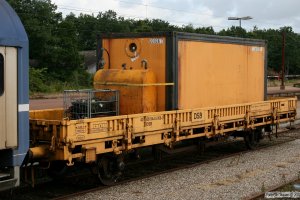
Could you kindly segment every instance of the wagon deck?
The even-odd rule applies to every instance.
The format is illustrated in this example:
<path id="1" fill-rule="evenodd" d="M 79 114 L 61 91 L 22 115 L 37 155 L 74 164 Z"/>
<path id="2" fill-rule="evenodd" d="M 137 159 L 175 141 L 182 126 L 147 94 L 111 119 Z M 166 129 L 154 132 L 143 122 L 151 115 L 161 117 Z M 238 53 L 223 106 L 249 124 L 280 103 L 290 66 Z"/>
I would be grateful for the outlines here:
<path id="1" fill-rule="evenodd" d="M 163 144 L 171 148 L 173 144 L 179 141 L 195 138 L 210 138 L 216 136 L 224 136 L 229 134 L 234 131 L 240 131 L 253 130 L 257 127 L 265 125 L 277 125 L 282 122 L 291 122 L 295 120 L 296 112 L 297 98 L 286 98 L 259 102 L 215 107 L 158 112 L 116 116 L 71 120 L 63 117 L 63 109 L 39 110 L 30 111 L 30 132 L 32 140 L 31 143 L 33 152 L 44 152 L 49 160 L 66 160 L 71 165 L 75 159 L 84 159 L 86 163 L 96 161 L 98 154 L 102 154 L 110 152 L 117 154 L 134 149 L 159 144 Z M 43 149 L 34 149 L 35 145 Z"/>

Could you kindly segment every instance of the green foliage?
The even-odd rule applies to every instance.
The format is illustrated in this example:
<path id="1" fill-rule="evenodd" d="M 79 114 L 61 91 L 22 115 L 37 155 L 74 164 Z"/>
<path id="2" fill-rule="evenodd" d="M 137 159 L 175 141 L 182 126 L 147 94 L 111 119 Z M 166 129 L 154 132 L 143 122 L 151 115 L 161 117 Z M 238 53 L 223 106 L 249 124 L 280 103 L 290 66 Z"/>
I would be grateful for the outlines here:
<path id="1" fill-rule="evenodd" d="M 46 68 L 36 68 L 30 67 L 29 70 L 29 75 L 30 77 L 29 82 L 30 94 L 37 93 L 53 93 L 62 92 L 62 91 L 67 89 L 71 89 L 90 88 L 92 84 L 92 76 L 85 71 L 83 69 L 81 72 L 77 71 L 72 71 L 74 72 L 70 75 L 70 79 L 66 81 L 62 81 L 56 78 L 51 77 L 48 73 Z"/>
<path id="2" fill-rule="evenodd" d="M 199 27 L 195 29 L 196 34 L 197 33 L 204 34 L 215 35 L 216 34 L 213 28 L 214 27 Z"/>
<path id="3" fill-rule="evenodd" d="M 48 87 L 45 83 L 46 79 L 46 68 L 36 69 L 32 67 L 30 67 L 29 70 L 29 77 L 30 75 L 29 83 L 29 87 L 31 92 L 46 92 L 48 91 Z"/>
<path id="4" fill-rule="evenodd" d="M 24 25 L 29 38 L 30 53 L 29 54 L 30 59 L 38 60 L 38 65 L 32 67 L 39 68 L 39 66 L 43 66 L 43 68 L 47 69 L 47 72 L 62 81 L 68 80 L 73 70 L 79 70 L 81 67 L 82 59 L 79 55 L 78 41 L 77 36 L 77 30 L 74 21 L 68 19 L 70 18 L 63 19 L 61 13 L 56 11 L 57 7 L 56 5 L 52 4 L 50 0 L 9 0 L 9 2 L 19 15 Z"/>
<path id="5" fill-rule="evenodd" d="M 56 38 L 54 32 L 57 31 L 57 26 L 60 21 L 62 21 L 62 14 L 56 12 L 57 7 L 48 0 L 38 1 L 40 0 L 10 0 L 8 1 L 18 14 L 20 17 L 24 25 L 29 37 L 30 53 L 30 58 L 36 58 L 34 59 L 46 57 L 49 53 L 50 49 L 54 48 L 56 43 Z"/>
<path id="6" fill-rule="evenodd" d="M 245 29 L 235 26 L 222 30 L 216 33 L 212 27 L 195 27 L 191 24 L 185 25 L 181 27 L 169 24 L 169 22 L 158 19 L 149 19 L 139 20 L 127 19 L 118 16 L 116 12 L 109 10 L 105 12 L 100 12 L 96 15 L 81 14 L 77 16 L 72 13 L 63 18 L 61 13 L 57 11 L 57 6 L 51 3 L 51 0 L 8 0 L 20 17 L 28 34 L 30 43 L 30 59 L 36 61 L 34 65 L 30 68 L 30 87 L 31 91 L 56 91 L 74 87 L 91 87 L 91 76 L 86 73 L 83 68 L 83 58 L 79 55 L 79 51 L 96 49 L 96 38 L 99 33 L 138 32 L 178 31 L 196 33 L 236 37 L 262 39 L 267 41 L 268 47 L 267 58 L 268 68 L 275 73 L 279 73 L 281 69 L 282 49 L 282 33 L 286 33 L 286 40 L 285 67 L 289 74 L 300 74 L 300 35 L 293 32 L 292 27 L 283 27 L 279 29 L 266 29 L 260 30 L 255 26 L 252 30 L 247 32 Z"/>
<path id="7" fill-rule="evenodd" d="M 282 58 L 282 35 L 284 32 L 286 36 L 285 51 L 285 71 L 289 74 L 300 74 L 300 55 L 299 51 L 300 47 L 300 38 L 299 34 L 294 33 L 291 27 L 283 27 L 278 30 L 274 29 L 269 29 L 259 30 L 255 27 L 253 31 L 248 32 L 248 37 L 253 38 L 266 40 L 268 47 L 268 67 L 277 72 L 281 72 Z"/>
<path id="8" fill-rule="evenodd" d="M 246 30 L 240 27 L 234 26 L 231 27 L 226 30 L 224 30 L 224 29 L 219 32 L 218 35 L 225 36 L 240 37 L 247 37 L 247 33 Z"/>

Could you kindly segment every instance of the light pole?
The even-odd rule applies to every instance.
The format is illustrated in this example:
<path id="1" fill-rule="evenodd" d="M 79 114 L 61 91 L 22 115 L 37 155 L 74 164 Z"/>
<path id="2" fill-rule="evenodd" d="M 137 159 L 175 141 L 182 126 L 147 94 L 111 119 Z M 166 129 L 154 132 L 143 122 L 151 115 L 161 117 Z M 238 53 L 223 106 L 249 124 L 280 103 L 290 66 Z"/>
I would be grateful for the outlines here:
<path id="1" fill-rule="evenodd" d="M 286 37 L 285 32 L 283 29 L 282 36 L 282 66 L 281 83 L 280 88 L 281 90 L 285 90 L 284 79 L 285 81 L 285 47 Z"/>
<path id="2" fill-rule="evenodd" d="M 243 20 L 247 20 L 254 19 L 250 16 L 246 16 L 244 17 L 228 17 L 228 20 L 239 20 L 239 26 L 241 29 L 241 21 Z"/>

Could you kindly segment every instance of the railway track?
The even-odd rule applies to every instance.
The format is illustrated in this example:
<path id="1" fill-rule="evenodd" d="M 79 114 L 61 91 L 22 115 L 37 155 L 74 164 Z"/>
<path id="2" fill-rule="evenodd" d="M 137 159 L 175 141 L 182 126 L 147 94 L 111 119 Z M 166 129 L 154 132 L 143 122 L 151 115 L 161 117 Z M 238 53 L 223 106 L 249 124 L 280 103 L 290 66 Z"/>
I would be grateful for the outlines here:
<path id="1" fill-rule="evenodd" d="M 297 177 L 297 179 L 293 179 L 293 180 L 287 183 L 280 184 L 273 187 L 263 192 L 260 192 L 252 195 L 244 199 L 245 200 L 264 200 L 265 198 L 265 193 L 269 192 L 278 191 L 283 187 L 286 185 L 291 184 L 300 179 L 298 179 Z M 283 199 L 287 199 L 285 198 L 280 198 Z M 288 191 L 291 192 L 293 191 Z M 278 199 L 277 197 L 276 199 Z"/>
<path id="2" fill-rule="evenodd" d="M 119 185 L 157 175 L 170 172 L 193 167 L 218 160 L 244 154 L 248 152 L 243 141 L 241 140 L 230 140 L 230 141 L 212 146 L 207 148 L 204 154 L 199 154 L 199 151 L 189 151 L 180 153 L 173 155 L 167 155 L 163 154 L 160 161 L 152 159 L 149 159 L 151 152 L 145 148 L 145 152 L 141 152 L 141 155 L 148 159 L 143 159 L 143 157 L 138 161 L 134 163 L 128 164 L 124 172 L 125 175 L 120 179 L 117 185 Z M 0 199 L 6 199 L 11 198 L 16 200 L 23 199 L 33 199 L 31 200 L 40 199 L 67 199 L 90 192 L 102 190 L 107 188 L 110 186 L 100 186 L 97 177 L 91 174 L 89 170 L 84 169 L 80 166 L 76 166 L 78 167 L 70 170 L 64 179 L 56 180 L 52 180 L 46 177 L 42 183 L 38 184 L 34 189 L 29 186 L 24 186 L 17 189 L 11 193 L 8 192 L 0 193 Z M 295 130 L 281 129 L 277 139 L 273 135 L 271 142 L 268 137 L 262 140 L 256 150 L 257 151 L 276 145 L 282 144 L 300 138 L 297 134 L 300 128 L 300 125 L 297 125 Z"/>
<path id="3" fill-rule="evenodd" d="M 249 196 L 250 197 L 248 197 L 243 200 L 261 200 L 266 199 L 265 196 L 266 193 L 269 192 L 280 192 L 282 188 L 283 188 L 287 185 L 292 185 L 297 182 L 299 181 L 299 177 L 296 178 L 287 182 L 284 182 L 274 186 L 271 188 L 269 188 L 265 191 L 259 192 Z M 295 192 L 295 190 L 295 189 L 291 191 L 287 191 L 290 192 Z M 291 199 L 289 198 L 279 198 L 282 199 Z M 297 192 L 299 193 L 299 191 L 296 191 Z M 278 199 L 277 197 L 276 199 Z"/>

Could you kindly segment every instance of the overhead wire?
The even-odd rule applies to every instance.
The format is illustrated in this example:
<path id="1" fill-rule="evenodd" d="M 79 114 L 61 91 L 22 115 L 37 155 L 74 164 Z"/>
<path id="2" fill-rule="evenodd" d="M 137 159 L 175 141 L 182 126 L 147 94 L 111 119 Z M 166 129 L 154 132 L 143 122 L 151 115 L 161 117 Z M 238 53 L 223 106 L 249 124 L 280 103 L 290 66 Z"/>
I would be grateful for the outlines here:
<path id="1" fill-rule="evenodd" d="M 184 21 L 165 21 L 169 23 L 181 24 L 183 26 L 178 28 L 184 28 L 184 26 L 192 25 L 196 25 L 204 27 L 210 27 L 214 28 L 218 27 L 219 28 L 223 28 L 224 30 L 230 28 L 227 26 L 213 26 L 204 24 L 196 23 L 187 23 Z M 102 13 L 99 11 L 93 10 L 89 10 L 76 7 L 72 6 L 67 6 L 57 5 L 57 8 L 62 9 L 66 9 L 66 10 L 83 12 L 95 14 L 93 13 Z M 148 19 L 149 20 L 154 20 L 158 18 L 146 18 L 142 16 L 138 16 L 123 14 L 119 14 L 119 12 L 117 17 L 119 17 L 130 18 L 142 20 Z M 182 12 L 186 12 L 184 10 L 180 10 L 165 8 L 162 9 L 173 10 Z M 69 28 L 65 28 L 59 27 L 61 28 L 55 28 L 57 29 L 53 31 L 60 30 L 66 30 Z M 17 13 L 19 14 L 34 15 L 34 13 Z M 143 6 L 148 4 L 145 4 L 134 2 L 134 4 L 141 5 Z M 115 1 L 124 2 L 129 3 L 129 2 L 122 0 L 113 0 Z M 82 31 L 95 31 L 91 29 L 92 30 L 79 30 Z M 156 7 L 159 8 L 163 8 L 161 7 Z M 157 6 L 153 6 L 151 7 L 155 7 Z M 278 35 L 276 34 L 275 34 L 276 36 Z M 43 27 L 45 26 L 40 26 Z"/>
<path id="2" fill-rule="evenodd" d="M 54 33 L 60 30 L 66 30 L 75 31 L 79 31 L 75 26 L 74 29 L 61 27 L 49 27 L 42 25 L 34 25 L 30 24 L 32 25 L 23 25 L 26 27 L 32 27 L 39 28 L 40 31 L 42 28 L 47 29 L 53 33 Z M 98 31 L 94 29 L 82 29 L 81 27 L 80 32 L 88 32 L 101 33 L 101 31 Z M 280 39 L 280 35 L 278 34 L 270 34 L 269 32 L 268 36 L 275 37 L 279 37 Z M 287 37 L 291 38 L 292 40 L 296 41 L 296 39 L 294 39 L 291 35 L 287 34 Z M 30 15 L 30 13 L 17 13 L 20 14 L 26 14 Z M 183 27 L 177 27 L 180 28 L 184 28 L 184 24 Z M 203 27 L 206 28 L 208 27 Z M 230 27 L 225 27 L 228 28 Z M 225 28 L 224 30 L 226 31 Z M 42 32 L 41 30 L 40 32 Z M 248 32 L 250 32 L 249 30 Z M 293 34 L 295 34 L 294 32 Z"/>
<path id="3" fill-rule="evenodd" d="M 137 2 L 132 2 L 124 0 L 113 0 L 113 1 L 121 3 L 129 4 L 133 5 L 131 4 L 147 7 L 168 10 L 174 12 L 180 12 L 185 13 L 189 15 L 207 16 L 217 18 L 227 18 L 227 16 L 222 15 L 218 15 L 203 13 L 199 13 L 199 11 L 195 10 L 189 10 L 175 9 L 158 6 L 150 4 L 141 3 Z M 89 10 L 76 7 L 72 6 L 61 5 L 57 4 L 58 8 L 68 10 L 79 11 L 87 13 L 99 13 L 99 11 L 93 10 Z M 246 23 L 248 23 L 257 25 L 257 23 L 261 24 L 265 24 L 275 26 L 285 26 L 287 25 L 277 23 L 269 22 L 262 21 L 262 20 L 253 19 L 250 21 Z M 183 25 L 186 24 L 191 24 L 203 26 L 209 26 L 219 28 L 227 28 L 224 26 L 218 26 L 214 25 L 214 26 L 206 24 L 202 24 L 183 21 L 178 22 L 176 21 L 172 21 L 168 20 L 169 22 L 178 24 L 183 23 Z M 147 17 L 139 16 L 139 18 L 145 19 Z M 126 15 L 123 16 L 127 17 Z"/>

